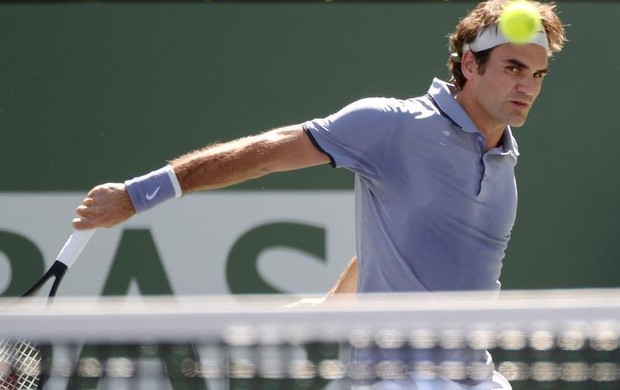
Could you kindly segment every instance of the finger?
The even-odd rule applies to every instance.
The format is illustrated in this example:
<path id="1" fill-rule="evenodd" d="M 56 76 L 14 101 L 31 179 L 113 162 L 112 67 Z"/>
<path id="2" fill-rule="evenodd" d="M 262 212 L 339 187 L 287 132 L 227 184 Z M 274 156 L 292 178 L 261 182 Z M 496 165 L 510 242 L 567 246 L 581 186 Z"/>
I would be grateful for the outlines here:
<path id="1" fill-rule="evenodd" d="M 72 225 L 74 229 L 81 230 L 89 229 L 92 228 L 92 224 L 90 224 L 88 219 L 77 217 L 79 218 L 74 218 L 72 221 Z"/>
<path id="2" fill-rule="evenodd" d="M 76 212 L 79 216 L 84 217 L 92 214 L 90 207 L 82 205 L 81 205 L 77 207 Z"/>
<path id="3" fill-rule="evenodd" d="M 92 198 L 98 191 L 98 186 L 93 188 L 87 193 L 87 198 Z"/>

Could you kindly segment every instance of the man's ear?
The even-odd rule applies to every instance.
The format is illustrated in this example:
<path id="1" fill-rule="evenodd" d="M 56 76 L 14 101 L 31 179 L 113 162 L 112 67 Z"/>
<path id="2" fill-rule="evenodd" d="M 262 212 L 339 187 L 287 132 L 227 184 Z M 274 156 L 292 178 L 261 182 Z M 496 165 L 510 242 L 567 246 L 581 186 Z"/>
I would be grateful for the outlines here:
<path id="1" fill-rule="evenodd" d="M 476 74 L 478 70 L 478 66 L 474 54 L 469 49 L 462 54 L 461 63 L 461 70 L 466 79 L 470 80 L 474 74 Z"/>

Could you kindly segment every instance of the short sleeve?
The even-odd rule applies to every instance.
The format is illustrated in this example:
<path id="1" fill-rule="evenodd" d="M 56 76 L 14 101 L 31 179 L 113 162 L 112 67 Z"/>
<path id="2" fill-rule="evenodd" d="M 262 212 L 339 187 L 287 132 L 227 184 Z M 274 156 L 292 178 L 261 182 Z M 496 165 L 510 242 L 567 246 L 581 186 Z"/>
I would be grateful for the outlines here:
<path id="1" fill-rule="evenodd" d="M 347 168 L 363 176 L 375 176 L 380 168 L 391 133 L 394 127 L 396 108 L 395 99 L 379 98 L 367 98 L 355 102 L 345 107 L 337 113 L 321 119 L 316 119 L 304 123 L 304 128 L 317 147 L 329 156 L 334 167 Z"/>

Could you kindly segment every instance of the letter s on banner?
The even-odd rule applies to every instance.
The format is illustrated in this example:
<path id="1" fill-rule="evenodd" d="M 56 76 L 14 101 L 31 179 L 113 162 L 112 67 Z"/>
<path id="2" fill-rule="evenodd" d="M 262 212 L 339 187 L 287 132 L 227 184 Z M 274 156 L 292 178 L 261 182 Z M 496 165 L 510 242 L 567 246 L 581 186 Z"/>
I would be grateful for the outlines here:
<path id="1" fill-rule="evenodd" d="M 281 292 L 264 280 L 258 272 L 258 258 L 261 252 L 272 247 L 291 247 L 309 254 L 325 262 L 326 252 L 325 238 L 326 233 L 324 228 L 304 224 L 284 222 L 280 222 L 259 226 L 243 234 L 235 243 L 228 256 L 226 266 L 226 276 L 231 294 L 254 294 L 277 293 Z"/>

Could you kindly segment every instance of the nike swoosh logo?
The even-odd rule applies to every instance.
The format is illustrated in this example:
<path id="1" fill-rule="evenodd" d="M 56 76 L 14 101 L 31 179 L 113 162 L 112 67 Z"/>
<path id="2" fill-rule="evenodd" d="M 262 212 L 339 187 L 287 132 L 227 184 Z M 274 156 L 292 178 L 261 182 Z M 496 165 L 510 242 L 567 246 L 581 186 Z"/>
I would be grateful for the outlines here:
<path id="1" fill-rule="evenodd" d="M 156 196 L 158 193 L 160 189 L 160 186 L 159 186 L 151 193 L 147 193 L 146 195 L 146 199 L 149 201 L 153 200 Z"/>

